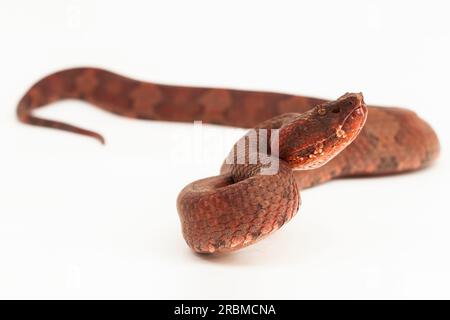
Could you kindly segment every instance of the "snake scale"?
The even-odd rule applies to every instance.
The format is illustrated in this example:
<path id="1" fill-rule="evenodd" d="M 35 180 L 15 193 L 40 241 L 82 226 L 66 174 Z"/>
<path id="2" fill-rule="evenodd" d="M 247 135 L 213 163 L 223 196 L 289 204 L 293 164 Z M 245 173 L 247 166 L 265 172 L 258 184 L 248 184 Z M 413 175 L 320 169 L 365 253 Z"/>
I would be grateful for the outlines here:
<path id="1" fill-rule="evenodd" d="M 299 191 L 338 177 L 383 175 L 411 171 L 426 167 L 439 156 L 439 141 L 433 129 L 413 112 L 402 108 L 366 106 L 361 93 L 348 93 L 334 101 L 279 93 L 164 85 L 134 80 L 105 70 L 94 68 L 75 68 L 60 71 L 43 78 L 32 86 L 19 102 L 17 109 L 18 119 L 24 123 L 63 130 L 92 137 L 104 144 L 104 138 L 97 133 L 60 122 L 36 117 L 32 110 L 65 99 L 76 99 L 85 101 L 107 111 L 132 118 L 187 122 L 198 120 L 208 123 L 248 128 L 253 128 L 233 148 L 227 161 L 222 166 L 220 175 L 193 182 L 184 188 L 178 196 L 177 206 L 185 241 L 195 251 L 201 253 L 216 253 L 233 251 L 252 244 L 277 230 L 295 215 L 300 205 Z M 276 163 L 276 170 L 268 174 L 264 170 Z M 252 144 L 250 137 L 256 137 L 256 142 Z"/>

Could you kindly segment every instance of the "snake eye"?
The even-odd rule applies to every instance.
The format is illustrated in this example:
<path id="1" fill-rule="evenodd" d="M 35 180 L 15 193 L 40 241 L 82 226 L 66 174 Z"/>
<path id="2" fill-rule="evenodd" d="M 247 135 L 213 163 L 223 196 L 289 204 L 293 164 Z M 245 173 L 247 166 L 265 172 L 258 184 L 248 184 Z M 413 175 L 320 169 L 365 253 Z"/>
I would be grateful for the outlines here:
<path id="1" fill-rule="evenodd" d="M 341 111 L 340 108 L 341 107 L 336 107 L 332 109 L 332 112 L 335 113 L 339 113 Z"/>

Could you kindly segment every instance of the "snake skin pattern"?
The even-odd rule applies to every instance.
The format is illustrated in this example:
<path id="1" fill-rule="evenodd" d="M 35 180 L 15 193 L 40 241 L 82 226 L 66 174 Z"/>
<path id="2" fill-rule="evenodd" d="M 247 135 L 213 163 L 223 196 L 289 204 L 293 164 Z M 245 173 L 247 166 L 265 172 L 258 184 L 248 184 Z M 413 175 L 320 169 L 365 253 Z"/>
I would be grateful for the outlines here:
<path id="1" fill-rule="evenodd" d="M 75 99 L 82 100 L 116 114 L 133 118 L 169 121 L 191 122 L 195 120 L 222 125 L 259 129 L 279 130 L 279 155 L 265 154 L 279 162 L 277 174 L 266 175 L 261 173 L 265 165 L 261 162 L 251 163 L 247 161 L 252 151 L 245 145 L 246 159 L 244 163 L 223 165 L 219 176 L 199 180 L 185 187 L 178 197 L 177 205 L 184 236 L 188 244 L 194 251 L 204 253 L 233 251 L 252 244 L 278 229 L 296 214 L 300 201 L 299 190 L 307 188 L 339 177 L 385 175 L 421 169 L 432 163 L 439 156 L 439 141 L 433 129 L 413 112 L 402 108 L 366 106 L 361 94 L 347 94 L 333 102 L 309 97 L 267 92 L 162 85 L 134 80 L 105 70 L 93 68 L 76 68 L 57 72 L 44 78 L 32 86 L 19 102 L 17 109 L 18 119 L 24 123 L 63 130 L 92 137 L 104 143 L 104 139 L 100 134 L 61 122 L 39 118 L 33 115 L 33 110 L 63 99 Z M 261 155 L 259 148 L 257 159 Z"/>

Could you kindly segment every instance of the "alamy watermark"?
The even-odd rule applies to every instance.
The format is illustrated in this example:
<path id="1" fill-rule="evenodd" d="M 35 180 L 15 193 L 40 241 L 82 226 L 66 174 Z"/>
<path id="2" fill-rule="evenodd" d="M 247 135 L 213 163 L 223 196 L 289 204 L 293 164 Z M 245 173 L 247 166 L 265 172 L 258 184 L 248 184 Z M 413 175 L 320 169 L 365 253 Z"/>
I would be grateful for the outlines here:
<path id="1" fill-rule="evenodd" d="M 256 129 L 246 130 L 239 128 L 226 128 L 211 126 L 204 126 L 202 121 L 194 121 L 193 126 L 193 130 L 179 127 L 172 131 L 171 140 L 171 154 L 170 159 L 174 165 L 189 163 L 202 166 L 206 163 L 221 161 L 224 159 L 226 164 L 243 164 L 260 165 L 260 174 L 269 175 L 277 174 L 279 167 L 279 129 Z"/>

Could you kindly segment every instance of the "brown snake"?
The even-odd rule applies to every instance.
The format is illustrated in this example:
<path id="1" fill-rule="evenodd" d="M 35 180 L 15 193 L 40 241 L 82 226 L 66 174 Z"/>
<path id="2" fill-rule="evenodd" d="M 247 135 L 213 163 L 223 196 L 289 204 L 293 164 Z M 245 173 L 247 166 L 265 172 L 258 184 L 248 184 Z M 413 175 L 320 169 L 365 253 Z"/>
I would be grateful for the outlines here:
<path id="1" fill-rule="evenodd" d="M 177 205 L 184 237 L 188 245 L 197 252 L 206 253 L 232 251 L 252 244 L 278 229 L 296 214 L 300 201 L 299 190 L 339 177 L 381 175 L 416 170 L 427 166 L 436 159 L 439 153 L 439 141 L 432 128 L 412 111 L 396 108 L 366 106 L 361 93 L 349 93 L 332 102 L 320 99 L 278 93 L 162 85 L 134 80 L 101 69 L 89 68 L 77 68 L 62 71 L 49 75 L 33 85 L 20 101 L 17 110 L 19 120 L 24 123 L 63 130 L 93 137 L 104 143 L 103 137 L 97 133 L 57 121 L 42 119 L 33 115 L 33 110 L 59 100 L 68 99 L 82 100 L 119 115 L 143 119 L 190 122 L 196 120 L 211 123 L 250 128 L 254 128 L 233 147 L 228 162 L 222 166 L 221 175 L 193 182 L 184 188 L 178 197 Z M 276 171 L 267 174 L 264 170 L 276 163 Z M 257 137 L 253 146 L 251 137 Z"/>

